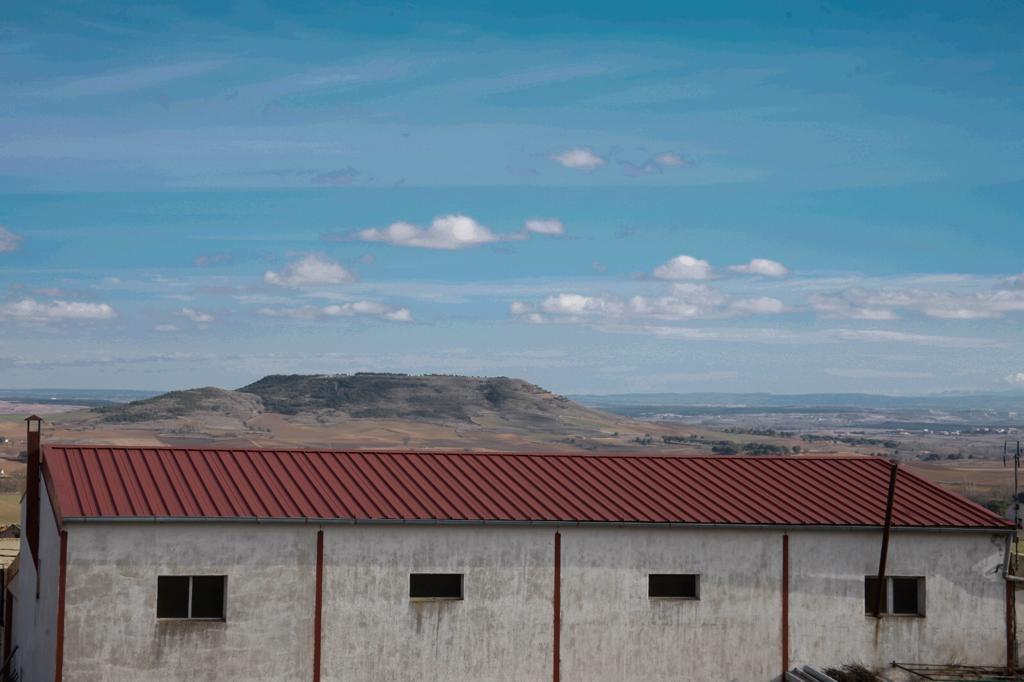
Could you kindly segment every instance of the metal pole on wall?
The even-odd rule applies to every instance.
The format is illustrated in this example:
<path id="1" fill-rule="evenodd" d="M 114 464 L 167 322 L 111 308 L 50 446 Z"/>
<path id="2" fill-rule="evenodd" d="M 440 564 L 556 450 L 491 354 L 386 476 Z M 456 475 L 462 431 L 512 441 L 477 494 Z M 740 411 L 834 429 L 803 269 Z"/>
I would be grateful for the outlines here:
<path id="1" fill-rule="evenodd" d="M 886 590 L 885 579 L 885 574 L 888 548 L 892 517 L 892 513 L 898 466 L 892 462 L 890 472 L 883 532 L 883 537 L 880 555 L 879 567 L 876 584 L 876 590 L 873 614 L 875 618 L 879 618 L 881 614 L 882 597 Z"/>

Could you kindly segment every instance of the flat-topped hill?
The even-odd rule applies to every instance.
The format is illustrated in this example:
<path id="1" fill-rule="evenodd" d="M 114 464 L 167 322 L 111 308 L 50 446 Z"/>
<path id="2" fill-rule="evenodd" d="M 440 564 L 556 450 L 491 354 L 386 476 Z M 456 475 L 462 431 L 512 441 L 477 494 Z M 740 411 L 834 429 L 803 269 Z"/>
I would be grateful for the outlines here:
<path id="1" fill-rule="evenodd" d="M 81 431 L 110 432 L 112 441 L 125 442 L 143 435 L 162 444 L 213 442 L 243 446 L 256 444 L 304 447 L 408 447 L 498 449 L 626 448 L 637 438 L 647 438 L 659 428 L 582 405 L 523 380 L 505 377 L 360 373 L 355 374 L 271 375 L 236 390 L 209 387 L 171 392 L 141 400 L 69 414 L 63 425 Z"/>

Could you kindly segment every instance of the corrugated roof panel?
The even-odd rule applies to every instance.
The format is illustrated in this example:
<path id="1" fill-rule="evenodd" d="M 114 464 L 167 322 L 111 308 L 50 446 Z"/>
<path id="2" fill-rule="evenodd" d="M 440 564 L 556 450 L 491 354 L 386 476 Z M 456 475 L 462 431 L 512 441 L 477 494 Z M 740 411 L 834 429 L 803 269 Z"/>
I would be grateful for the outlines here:
<path id="1" fill-rule="evenodd" d="M 883 523 L 890 464 L 878 458 L 783 457 L 779 458 L 572 454 L 529 454 L 124 448 L 46 445 L 44 459 L 62 515 L 68 519 L 141 518 L 446 521 L 579 522 L 878 526 Z M 905 527 L 1011 528 L 1012 523 L 973 503 L 900 468 L 894 500 L 893 525 Z"/>

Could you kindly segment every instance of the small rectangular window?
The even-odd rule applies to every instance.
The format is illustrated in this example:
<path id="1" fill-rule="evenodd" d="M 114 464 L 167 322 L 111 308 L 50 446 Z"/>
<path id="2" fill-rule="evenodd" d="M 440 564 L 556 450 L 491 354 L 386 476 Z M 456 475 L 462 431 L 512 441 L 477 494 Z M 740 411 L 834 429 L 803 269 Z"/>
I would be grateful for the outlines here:
<path id="1" fill-rule="evenodd" d="M 699 599 L 699 575 L 695 574 L 649 574 L 649 597 L 688 599 Z"/>
<path id="2" fill-rule="evenodd" d="M 886 578 L 881 598 L 880 614 L 925 616 L 925 577 L 912 577 L 898 576 Z M 878 583 L 877 576 L 867 576 L 865 580 L 865 611 L 869 614 L 874 614 L 876 588 Z"/>
<path id="3" fill-rule="evenodd" d="M 452 573 L 412 573 L 410 577 L 410 598 L 419 599 L 463 599 L 463 575 Z"/>
<path id="4" fill-rule="evenodd" d="M 226 576 L 158 576 L 157 603 L 157 618 L 164 619 L 224 620 L 225 616 Z"/>

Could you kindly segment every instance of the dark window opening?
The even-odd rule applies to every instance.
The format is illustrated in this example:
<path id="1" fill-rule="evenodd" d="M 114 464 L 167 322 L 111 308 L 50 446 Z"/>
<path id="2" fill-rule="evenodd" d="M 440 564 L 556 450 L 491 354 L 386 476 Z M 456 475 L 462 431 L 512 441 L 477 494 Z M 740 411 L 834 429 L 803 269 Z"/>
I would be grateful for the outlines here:
<path id="1" fill-rule="evenodd" d="M 157 618 L 188 618 L 189 612 L 189 577 L 169 576 L 158 576 L 157 613 Z"/>
<path id="2" fill-rule="evenodd" d="M 410 575 L 410 598 L 459 599 L 463 599 L 463 574 L 441 574 L 415 573 Z"/>
<path id="3" fill-rule="evenodd" d="M 223 619 L 225 602 L 225 576 L 196 576 L 192 578 L 191 618 Z"/>
<path id="4" fill-rule="evenodd" d="M 699 599 L 699 576 L 695 574 L 649 574 L 649 597 L 691 599 Z"/>
<path id="5" fill-rule="evenodd" d="M 157 617 L 163 619 L 186 619 L 223 620 L 225 616 L 225 596 L 226 576 L 158 576 L 157 605 Z"/>
<path id="6" fill-rule="evenodd" d="M 919 608 L 919 578 L 892 578 L 892 613 L 904 615 L 920 615 L 924 612 Z"/>
<path id="7" fill-rule="evenodd" d="M 881 602 L 879 613 L 885 615 L 902 615 L 925 616 L 925 577 L 887 577 L 883 586 Z M 865 577 L 865 611 L 869 614 L 874 614 L 876 589 L 878 582 L 877 577 Z"/>

